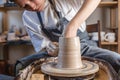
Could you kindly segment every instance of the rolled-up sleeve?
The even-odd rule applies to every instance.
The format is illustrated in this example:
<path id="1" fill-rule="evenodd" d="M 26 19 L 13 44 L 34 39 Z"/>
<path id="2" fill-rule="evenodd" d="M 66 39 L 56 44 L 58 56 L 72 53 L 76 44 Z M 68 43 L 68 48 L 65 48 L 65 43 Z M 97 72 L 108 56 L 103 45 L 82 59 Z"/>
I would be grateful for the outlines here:
<path id="1" fill-rule="evenodd" d="M 37 14 L 34 12 L 30 12 L 29 14 L 29 11 L 25 11 L 23 14 L 22 19 L 23 17 L 23 23 L 26 28 L 27 31 L 29 36 L 30 36 L 31 40 L 32 43 L 36 52 L 38 52 L 47 46 L 48 46 L 48 45 L 50 42 L 50 40 L 45 36 L 43 32 L 42 32 L 40 27 L 41 27 L 40 23 L 37 21 L 39 21 L 37 17 Z"/>

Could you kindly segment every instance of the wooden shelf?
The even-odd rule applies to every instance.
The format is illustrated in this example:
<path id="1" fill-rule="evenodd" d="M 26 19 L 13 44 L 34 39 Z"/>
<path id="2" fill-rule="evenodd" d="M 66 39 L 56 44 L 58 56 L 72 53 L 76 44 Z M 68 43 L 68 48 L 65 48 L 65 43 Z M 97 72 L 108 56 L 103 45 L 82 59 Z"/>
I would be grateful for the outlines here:
<path id="1" fill-rule="evenodd" d="M 23 8 L 17 7 L 0 7 L 0 11 L 9 10 L 23 10 Z"/>
<path id="2" fill-rule="evenodd" d="M 29 40 L 15 40 L 17 41 L 12 41 L 0 42 L 0 45 L 32 45 L 31 41 Z"/>
<path id="3" fill-rule="evenodd" d="M 98 5 L 101 7 L 105 7 L 112 6 L 110 7 L 117 6 L 118 2 L 119 1 L 103 1 Z"/>
<path id="4" fill-rule="evenodd" d="M 118 45 L 118 42 L 101 42 L 101 45 Z"/>
<path id="5" fill-rule="evenodd" d="M 114 27 L 108 28 L 108 27 L 105 29 L 116 30 L 118 29 L 118 27 Z"/>

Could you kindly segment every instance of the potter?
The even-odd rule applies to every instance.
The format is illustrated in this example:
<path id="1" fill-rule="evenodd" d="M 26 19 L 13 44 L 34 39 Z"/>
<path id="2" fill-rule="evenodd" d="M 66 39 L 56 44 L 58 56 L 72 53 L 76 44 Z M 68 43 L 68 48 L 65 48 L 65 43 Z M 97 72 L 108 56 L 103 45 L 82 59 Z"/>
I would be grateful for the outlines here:
<path id="1" fill-rule="evenodd" d="M 47 63 L 42 65 L 41 69 L 43 73 L 54 76 L 70 77 L 83 76 L 85 76 L 96 73 L 99 69 L 99 66 L 97 64 L 93 63 L 92 62 L 92 66 L 88 65 L 91 64 L 88 60 L 88 62 L 83 62 L 82 64 L 81 57 L 80 44 L 80 40 L 78 36 L 77 38 L 77 31 L 80 25 L 81 25 L 80 18 L 81 20 L 80 16 L 81 14 L 82 13 L 78 12 L 75 17 L 71 20 L 64 31 L 65 31 L 62 38 L 61 36 L 59 39 L 59 46 L 58 61 L 57 63 Z M 89 68 L 87 67 L 91 67 L 90 70 L 88 70 L 86 68 Z M 83 66 L 83 64 L 87 64 L 85 65 L 86 67 L 84 68 Z M 82 18 L 83 22 L 85 18 Z M 91 10 L 90 13 L 92 13 Z M 86 70 L 83 70 L 85 69 L 86 69 Z M 77 22 L 78 21 L 80 22 Z M 93 67 L 94 66 L 96 67 Z"/>
<path id="2" fill-rule="evenodd" d="M 27 9 L 23 14 L 23 21 L 26 28 L 31 38 L 31 40 L 36 52 L 40 54 L 35 54 L 28 58 L 30 58 L 37 59 L 43 57 L 54 56 L 55 52 L 56 52 L 57 48 L 50 45 L 56 45 L 52 44 L 52 39 L 47 36 L 43 30 L 42 27 L 46 28 L 47 30 L 51 31 L 51 29 L 56 30 L 56 35 L 54 35 L 53 39 L 57 36 L 61 37 L 62 36 L 58 36 L 64 31 L 63 38 L 67 39 L 68 38 L 74 38 L 78 36 L 80 37 L 81 49 L 80 55 L 97 59 L 102 59 L 107 62 L 111 64 L 114 69 L 118 72 L 120 68 L 120 55 L 117 53 L 107 50 L 99 48 L 96 46 L 90 45 L 89 42 L 92 41 L 88 39 L 87 34 L 86 35 L 85 32 L 87 33 L 86 28 L 85 20 L 86 22 L 86 20 L 98 6 L 101 0 L 63 0 L 65 1 L 59 0 L 21 0 L 12 0 L 14 1 L 19 5 L 24 8 Z M 58 64 L 57 62 L 45 63 L 42 67 L 42 71 L 46 74 L 52 75 L 55 76 L 65 76 L 69 77 L 84 76 L 80 74 L 83 73 L 80 69 L 82 69 L 82 68 L 74 66 L 69 67 L 68 65 L 64 65 L 64 63 L 60 62 L 62 60 L 58 59 Z M 98 71 L 98 68 L 93 68 L 95 67 L 91 68 L 96 70 L 92 71 L 90 71 L 94 73 L 87 72 L 83 75 L 88 75 L 87 73 L 93 74 Z M 82 65 L 79 63 L 82 67 L 87 63 L 89 64 L 91 62 L 83 62 L 82 60 Z M 65 54 L 65 52 L 61 54 L 61 52 L 59 52 L 58 56 L 61 55 Z M 60 15 L 57 15 L 58 12 L 61 13 L 61 17 L 58 16 Z M 37 16 L 41 16 L 41 20 L 43 21 L 39 21 L 40 18 Z M 50 1 L 54 2 L 53 3 L 52 5 Z M 45 50 L 45 52 L 41 52 L 43 51 L 44 48 Z M 68 52 L 67 54 L 72 54 Z M 65 29 L 64 27 L 66 27 L 66 31 Z M 63 65 L 63 66 L 59 66 L 59 65 Z M 39 15 L 36 14 L 39 13 Z M 34 56 L 38 55 L 37 56 L 37 57 Z M 24 59 L 23 63 L 25 61 Z M 94 62 L 93 65 L 95 65 Z M 37 12 L 32 12 L 35 11 Z M 78 30 L 78 35 L 77 33 Z M 83 38 L 82 36 L 83 33 Z M 64 61 L 64 56 L 63 59 Z M 73 68 L 75 69 L 70 69 Z"/>

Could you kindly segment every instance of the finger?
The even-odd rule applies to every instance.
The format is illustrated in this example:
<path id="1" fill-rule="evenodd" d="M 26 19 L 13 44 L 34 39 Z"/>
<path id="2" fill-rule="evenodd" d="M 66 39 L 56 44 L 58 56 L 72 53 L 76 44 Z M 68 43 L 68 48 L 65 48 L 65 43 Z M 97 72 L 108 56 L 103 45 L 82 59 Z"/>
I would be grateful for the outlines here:
<path id="1" fill-rule="evenodd" d="M 49 46 L 51 49 L 56 49 L 56 46 L 54 44 L 50 43 Z"/>
<path id="2" fill-rule="evenodd" d="M 53 52 L 55 51 L 51 48 L 50 47 L 46 48 L 47 52 Z"/>

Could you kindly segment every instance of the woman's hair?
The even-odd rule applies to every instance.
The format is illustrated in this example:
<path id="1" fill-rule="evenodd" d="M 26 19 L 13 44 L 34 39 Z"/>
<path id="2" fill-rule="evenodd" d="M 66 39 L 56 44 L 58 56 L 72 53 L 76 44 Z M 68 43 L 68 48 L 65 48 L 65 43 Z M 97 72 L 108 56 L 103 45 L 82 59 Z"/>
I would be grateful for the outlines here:
<path id="1" fill-rule="evenodd" d="M 14 2 L 14 0 L 10 0 L 8 1 Z"/>

